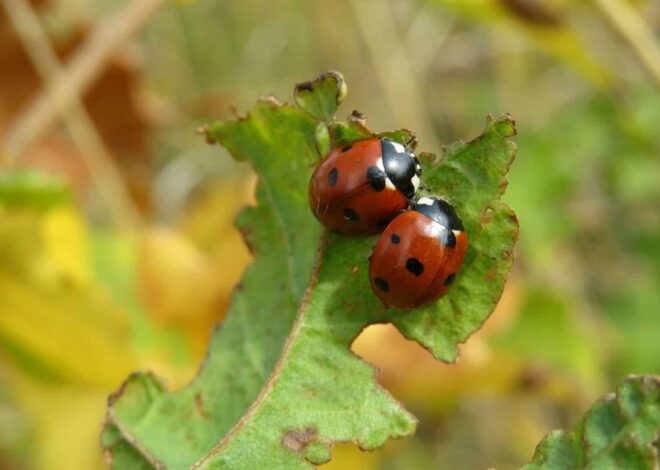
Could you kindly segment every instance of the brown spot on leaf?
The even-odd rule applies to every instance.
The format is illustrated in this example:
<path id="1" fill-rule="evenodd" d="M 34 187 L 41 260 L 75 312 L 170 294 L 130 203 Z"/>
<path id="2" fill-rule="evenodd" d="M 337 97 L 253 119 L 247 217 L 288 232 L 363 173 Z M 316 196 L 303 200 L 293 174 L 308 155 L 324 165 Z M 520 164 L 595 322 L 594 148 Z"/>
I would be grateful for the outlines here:
<path id="1" fill-rule="evenodd" d="M 492 281 L 498 277 L 498 273 L 499 271 L 498 266 L 495 266 L 487 272 L 484 278 L 486 282 L 490 282 Z"/>
<path id="2" fill-rule="evenodd" d="M 239 227 L 240 234 L 241 232 L 243 239 L 243 240 L 250 253 L 250 254 L 254 254 L 254 249 L 253 244 L 250 238 L 252 231 L 251 227 L 250 227 L 246 225 L 243 225 Z"/>
<path id="3" fill-rule="evenodd" d="M 352 266 L 350 269 L 351 273 L 355 274 L 356 273 L 359 271 L 359 267 L 357 266 Z"/>
<path id="4" fill-rule="evenodd" d="M 207 420 L 208 416 L 206 413 L 203 408 L 203 401 L 200 393 L 196 393 L 194 397 L 195 405 L 196 409 L 201 417 Z"/>
<path id="5" fill-rule="evenodd" d="M 287 431 L 282 439 L 282 445 L 293 452 L 299 453 L 304 449 L 307 444 L 316 439 L 318 432 L 317 428 L 313 427 L 308 427 L 303 430 L 298 430 L 296 429 Z"/>

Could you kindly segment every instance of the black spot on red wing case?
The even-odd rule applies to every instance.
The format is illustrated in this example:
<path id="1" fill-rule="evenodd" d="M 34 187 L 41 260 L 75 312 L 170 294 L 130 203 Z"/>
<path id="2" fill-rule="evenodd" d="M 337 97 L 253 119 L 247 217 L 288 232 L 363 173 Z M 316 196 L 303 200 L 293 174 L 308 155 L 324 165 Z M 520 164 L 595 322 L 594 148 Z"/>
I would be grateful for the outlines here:
<path id="1" fill-rule="evenodd" d="M 337 168 L 332 168 L 329 173 L 328 176 L 328 184 L 331 186 L 335 186 L 337 182 L 338 178 L 338 172 Z"/>
<path id="2" fill-rule="evenodd" d="M 352 209 L 346 207 L 343 211 L 344 217 L 345 219 L 350 221 L 355 222 L 359 221 L 360 219 L 359 215 Z"/>
<path id="3" fill-rule="evenodd" d="M 396 234 L 392 234 L 390 238 L 391 242 L 394 244 L 399 244 L 401 240 L 400 237 Z"/>
<path id="4" fill-rule="evenodd" d="M 409 258 L 406 262 L 406 268 L 408 271 L 416 276 L 420 276 L 424 271 L 424 267 L 422 263 L 416 258 Z"/>
<path id="5" fill-rule="evenodd" d="M 454 282 L 455 276 L 457 274 L 453 273 L 449 275 L 448 275 L 444 282 L 444 285 L 447 286 L 451 285 Z"/>
<path id="6" fill-rule="evenodd" d="M 369 184 L 374 190 L 378 192 L 382 191 L 385 187 L 386 183 L 385 179 L 386 177 L 385 173 L 375 166 L 370 166 L 367 171 L 367 180 Z"/>
<path id="7" fill-rule="evenodd" d="M 379 289 L 384 292 L 388 292 L 389 290 L 389 284 L 383 279 L 379 277 L 375 277 L 374 279 L 374 283 L 378 289 Z"/>

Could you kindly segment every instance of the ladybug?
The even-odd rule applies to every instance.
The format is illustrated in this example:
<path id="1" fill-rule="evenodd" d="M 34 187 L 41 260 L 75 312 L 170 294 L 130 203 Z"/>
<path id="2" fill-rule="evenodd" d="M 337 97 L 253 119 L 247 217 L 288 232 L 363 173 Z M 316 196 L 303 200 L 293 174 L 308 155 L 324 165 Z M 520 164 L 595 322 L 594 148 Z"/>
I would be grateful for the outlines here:
<path id="1" fill-rule="evenodd" d="M 396 216 L 408 207 L 418 188 L 420 181 L 421 169 L 418 159 L 409 148 L 388 138 L 370 138 L 332 150 L 325 158 L 320 161 L 310 181 L 309 192 L 309 201 L 312 211 L 318 220 L 331 230 L 347 235 L 367 236 L 378 233 Z"/>
<path id="2" fill-rule="evenodd" d="M 461 221 L 453 207 L 444 200 L 433 197 L 423 197 L 413 204 L 412 209 L 396 217 L 386 228 L 377 242 L 370 260 L 369 273 L 372 290 L 387 305 L 402 309 L 412 308 L 436 301 L 448 291 L 462 263 L 467 250 L 468 238 Z"/>

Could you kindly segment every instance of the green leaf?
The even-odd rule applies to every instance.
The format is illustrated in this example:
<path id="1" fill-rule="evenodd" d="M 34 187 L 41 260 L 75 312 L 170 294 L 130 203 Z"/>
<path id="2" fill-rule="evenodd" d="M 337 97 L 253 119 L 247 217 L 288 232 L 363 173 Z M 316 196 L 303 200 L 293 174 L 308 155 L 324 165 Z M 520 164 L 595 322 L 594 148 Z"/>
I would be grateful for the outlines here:
<path id="1" fill-rule="evenodd" d="M 342 75 L 340 73 L 331 71 L 323 74 L 314 81 L 297 84 L 294 90 L 294 97 L 296 102 L 299 107 L 313 117 L 322 121 L 332 121 L 339 105 L 343 101 L 347 93 L 347 87 Z"/>
<path id="2" fill-rule="evenodd" d="M 333 146 L 334 147 L 339 147 L 355 141 L 373 137 L 374 133 L 366 127 L 366 119 L 364 115 L 357 111 L 353 111 L 347 118 L 348 123 L 336 122 L 329 126 L 329 132 Z"/>
<path id="3" fill-rule="evenodd" d="M 10 363 L 33 377 L 88 386 L 111 386 L 127 374 L 136 362 L 133 350 L 127 347 L 129 340 L 128 318 L 126 314 L 89 275 L 88 234 L 80 215 L 65 201 L 69 193 L 68 187 L 36 173 L 12 173 L 0 178 L 0 352 Z"/>
<path id="4" fill-rule="evenodd" d="M 591 408 L 572 431 L 554 431 L 547 435 L 537 447 L 532 462 L 523 468 L 527 470 L 541 469 L 558 470 L 583 468 L 598 469 L 655 469 L 658 461 L 658 435 L 660 428 L 660 378 L 656 376 L 630 376 L 620 384 L 615 394 L 609 394 L 595 404 Z"/>
<path id="5" fill-rule="evenodd" d="M 227 320 L 213 338 L 208 357 L 197 378 L 187 388 L 173 393 L 159 392 L 148 401 L 134 399 L 130 386 L 118 392 L 110 404 L 106 429 L 122 431 L 106 448 L 110 456 L 119 451 L 123 460 L 131 457 L 128 448 L 156 467 L 194 468 L 304 468 L 330 460 L 331 443 L 353 441 L 364 449 L 376 449 L 388 439 L 412 434 L 417 420 L 375 382 L 374 369 L 351 352 L 350 344 L 367 324 L 393 320 L 407 334 L 433 349 L 439 357 L 454 359 L 457 341 L 463 340 L 483 322 L 495 306 L 511 263 L 517 226 L 512 212 L 498 200 L 504 188 L 503 180 L 515 149 L 506 139 L 516 132 L 510 118 L 489 121 L 485 134 L 470 143 L 454 146 L 440 162 L 429 156 L 424 160 L 428 187 L 436 194 L 449 195 L 459 209 L 473 243 L 456 287 L 441 302 L 416 313 L 385 308 L 371 292 L 367 272 L 374 238 L 352 238 L 323 232 L 307 206 L 307 185 L 317 159 L 318 123 L 300 108 L 277 104 L 273 99 L 259 102 L 249 116 L 238 121 L 214 124 L 207 131 L 207 140 L 220 142 L 234 157 L 250 162 L 260 176 L 257 192 L 258 205 L 243 212 L 238 224 L 255 255 L 255 263 L 249 268 L 235 294 Z M 355 113 L 349 124 L 330 124 L 329 134 L 333 145 L 375 135 Z M 324 80 L 312 82 L 304 104 L 327 101 L 328 91 Z M 388 134 L 407 143 L 414 142 L 409 130 Z M 455 304 L 468 313 L 463 319 Z M 417 324 L 436 321 L 436 327 Z"/>
<path id="6" fill-rule="evenodd" d="M 45 210 L 59 204 L 71 202 L 71 194 L 70 190 L 64 181 L 39 172 L 22 170 L 0 174 L 0 207 L 29 207 L 35 209 Z"/>
<path id="7" fill-rule="evenodd" d="M 489 116 L 486 132 L 469 143 L 459 143 L 449 146 L 442 161 L 436 162 L 431 155 L 420 155 L 423 168 L 422 178 L 429 193 L 442 196 L 452 203 L 463 220 L 469 239 L 469 246 L 463 266 L 449 294 L 434 304 L 414 311 L 395 320 L 395 324 L 405 336 L 427 347 L 436 357 L 445 361 L 454 361 L 458 354 L 457 343 L 464 342 L 486 319 L 498 301 L 501 295 L 507 275 L 513 262 L 513 249 L 517 238 L 518 226 L 515 213 L 499 199 L 506 188 L 506 175 L 516 152 L 515 144 L 506 139 L 516 134 L 514 122 L 508 115 L 496 120 Z"/>
<path id="8" fill-rule="evenodd" d="M 271 373 L 287 337 L 309 280 L 320 241 L 321 229 L 309 213 L 306 190 L 312 166 L 318 158 L 315 148 L 315 121 L 299 109 L 280 105 L 271 99 L 259 101 L 248 117 L 238 121 L 217 124 L 208 132 L 227 147 L 235 158 L 248 160 L 261 177 L 256 190 L 257 206 L 246 208 L 238 217 L 237 223 L 255 257 L 255 262 L 247 269 L 235 291 L 227 318 L 213 337 L 205 363 L 199 374 L 189 386 L 179 391 L 158 396 L 149 405 L 149 412 L 137 421 L 115 406 L 110 408 L 115 415 L 108 422 L 120 422 L 133 442 L 139 441 L 151 463 L 163 462 L 170 468 L 186 468 L 203 456 L 229 431 L 256 398 Z M 122 393 L 120 403 L 126 399 Z"/>

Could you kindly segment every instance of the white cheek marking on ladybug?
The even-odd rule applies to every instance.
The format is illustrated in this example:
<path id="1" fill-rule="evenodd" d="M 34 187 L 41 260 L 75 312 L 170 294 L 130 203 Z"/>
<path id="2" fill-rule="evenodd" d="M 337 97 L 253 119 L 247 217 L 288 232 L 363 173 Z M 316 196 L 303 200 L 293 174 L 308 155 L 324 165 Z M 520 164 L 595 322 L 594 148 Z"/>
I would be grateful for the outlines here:
<path id="1" fill-rule="evenodd" d="M 421 197 L 417 202 L 417 204 L 432 206 L 434 202 L 433 199 L 425 197 Z"/>
<path id="2" fill-rule="evenodd" d="M 455 236 L 457 236 L 462 232 L 459 230 L 452 230 L 452 232 L 453 232 Z"/>
<path id="3" fill-rule="evenodd" d="M 414 191 L 417 192 L 420 182 L 420 178 L 416 175 L 414 175 L 411 180 L 412 183 L 414 188 Z"/>
<path id="4" fill-rule="evenodd" d="M 380 169 L 385 175 L 385 187 L 389 189 L 395 190 L 396 188 L 394 184 L 392 182 L 387 175 L 385 171 L 383 162 L 382 158 L 379 158 L 376 163 L 376 167 Z"/>
<path id="5" fill-rule="evenodd" d="M 391 144 L 398 154 L 406 153 L 406 151 L 405 147 L 401 144 L 397 142 L 393 141 L 391 141 Z"/>

